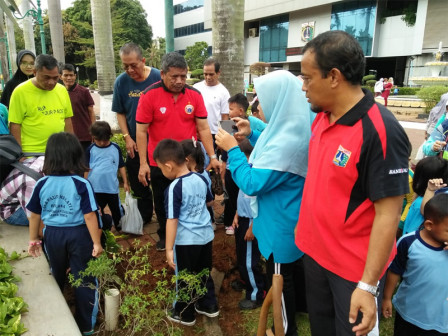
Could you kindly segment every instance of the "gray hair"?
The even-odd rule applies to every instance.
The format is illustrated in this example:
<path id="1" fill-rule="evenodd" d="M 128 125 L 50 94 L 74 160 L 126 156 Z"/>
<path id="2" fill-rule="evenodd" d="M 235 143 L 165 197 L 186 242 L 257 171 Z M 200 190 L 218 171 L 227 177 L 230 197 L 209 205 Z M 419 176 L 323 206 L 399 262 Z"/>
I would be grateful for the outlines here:
<path id="1" fill-rule="evenodd" d="M 162 59 L 162 61 L 161 70 L 165 73 L 169 72 L 169 68 L 173 67 L 176 68 L 184 69 L 188 69 L 188 67 L 187 63 L 185 59 L 180 53 L 176 52 L 172 52 L 165 54 Z"/>
<path id="2" fill-rule="evenodd" d="M 120 55 L 128 55 L 132 53 L 135 53 L 140 61 L 143 57 L 143 53 L 141 47 L 135 43 L 131 42 L 128 43 L 124 44 L 120 49 Z"/>
<path id="3" fill-rule="evenodd" d="M 35 70 L 38 71 L 42 70 L 44 67 L 49 70 L 53 70 L 55 67 L 58 68 L 58 73 L 59 71 L 59 64 L 56 58 L 51 55 L 45 54 L 41 54 L 36 57 L 35 62 Z"/>

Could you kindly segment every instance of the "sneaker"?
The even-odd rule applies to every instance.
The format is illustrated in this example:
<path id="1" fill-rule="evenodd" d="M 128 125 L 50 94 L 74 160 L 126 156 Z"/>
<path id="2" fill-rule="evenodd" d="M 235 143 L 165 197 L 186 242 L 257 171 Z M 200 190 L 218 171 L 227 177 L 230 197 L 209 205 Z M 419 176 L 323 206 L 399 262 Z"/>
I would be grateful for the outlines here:
<path id="1" fill-rule="evenodd" d="M 236 291 L 241 292 L 244 290 L 245 290 L 245 285 L 242 281 L 238 280 L 233 280 L 230 285 L 232 289 Z"/>
<path id="2" fill-rule="evenodd" d="M 241 310 L 252 310 L 262 306 L 262 302 L 257 300 L 255 301 L 253 301 L 248 299 L 244 299 L 240 301 L 238 305 Z"/>
<path id="3" fill-rule="evenodd" d="M 168 320 L 172 321 L 172 322 L 187 326 L 192 326 L 196 323 L 196 319 L 193 317 L 190 319 L 188 319 L 183 316 L 181 318 L 180 314 L 177 313 L 174 308 L 171 309 L 167 311 L 167 316 Z"/>
<path id="4" fill-rule="evenodd" d="M 225 231 L 226 235 L 234 235 L 234 230 L 233 226 L 228 226 Z"/>
<path id="5" fill-rule="evenodd" d="M 198 303 L 195 304 L 195 309 L 198 314 L 201 314 L 211 318 L 216 317 L 219 315 L 219 309 L 217 305 L 215 305 L 211 307 L 203 307 Z"/>
<path id="6" fill-rule="evenodd" d="M 223 225 L 224 223 L 224 214 L 220 215 L 219 217 L 217 216 L 215 216 L 215 223 L 218 225 Z"/>
<path id="7" fill-rule="evenodd" d="M 164 240 L 159 240 L 156 244 L 156 250 L 159 251 L 165 251 L 165 240 L 163 239 Z"/>

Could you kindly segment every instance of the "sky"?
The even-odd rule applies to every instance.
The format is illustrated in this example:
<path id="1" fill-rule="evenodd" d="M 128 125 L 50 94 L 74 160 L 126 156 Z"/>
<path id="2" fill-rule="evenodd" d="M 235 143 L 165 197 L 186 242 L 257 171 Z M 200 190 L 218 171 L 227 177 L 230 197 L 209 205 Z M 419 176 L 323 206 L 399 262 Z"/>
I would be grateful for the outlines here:
<path id="1" fill-rule="evenodd" d="M 152 27 L 153 33 L 153 38 L 160 37 L 165 37 L 165 32 L 164 9 L 164 0 L 139 0 L 145 10 L 147 14 L 147 18 L 149 23 Z M 65 9 L 72 6 L 73 0 L 61 0 L 61 9 Z M 41 6 L 42 10 L 47 9 L 47 0 L 41 0 Z M 32 2 L 36 3 L 35 1 Z"/>

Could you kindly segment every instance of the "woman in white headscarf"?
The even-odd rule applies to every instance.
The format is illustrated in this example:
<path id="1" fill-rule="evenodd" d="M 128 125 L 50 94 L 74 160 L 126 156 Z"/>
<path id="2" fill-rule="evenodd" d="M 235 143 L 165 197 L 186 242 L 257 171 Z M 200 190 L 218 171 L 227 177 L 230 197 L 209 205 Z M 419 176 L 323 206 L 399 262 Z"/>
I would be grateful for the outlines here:
<path id="1" fill-rule="evenodd" d="M 253 223 L 253 232 L 257 239 L 261 254 L 267 259 L 267 276 L 269 282 L 274 274 L 282 274 L 284 279 L 282 303 L 283 326 L 286 335 L 297 335 L 295 320 L 295 297 L 293 268 L 303 254 L 294 243 L 294 229 L 298 219 L 304 183 L 307 171 L 308 145 L 311 134 L 311 126 L 314 116 L 301 89 L 303 83 L 288 71 L 280 70 L 256 79 L 254 84 L 258 96 L 260 117 L 267 123 L 266 128 L 262 131 L 250 121 L 235 118 L 239 131 L 236 136 L 246 136 L 255 146 L 248 163 L 234 137 L 220 129 L 216 137 L 217 145 L 228 152 L 228 166 L 235 182 L 246 195 L 255 196 L 252 201 Z"/>
<path id="2" fill-rule="evenodd" d="M 383 90 L 384 82 L 383 84 L 384 80 L 385 79 L 381 78 L 375 83 L 374 89 L 375 97 L 381 96 L 381 94 Z"/>

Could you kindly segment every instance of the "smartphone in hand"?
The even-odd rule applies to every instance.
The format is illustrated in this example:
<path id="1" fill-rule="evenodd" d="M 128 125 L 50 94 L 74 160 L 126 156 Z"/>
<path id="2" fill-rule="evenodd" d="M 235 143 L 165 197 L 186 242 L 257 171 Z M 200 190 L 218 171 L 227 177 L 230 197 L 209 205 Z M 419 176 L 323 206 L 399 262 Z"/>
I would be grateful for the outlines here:
<path id="1" fill-rule="evenodd" d="M 237 132 L 238 132 L 238 129 L 234 121 L 232 120 L 221 120 L 223 121 L 218 121 L 218 126 L 230 134 L 232 134 L 232 135 Z"/>

